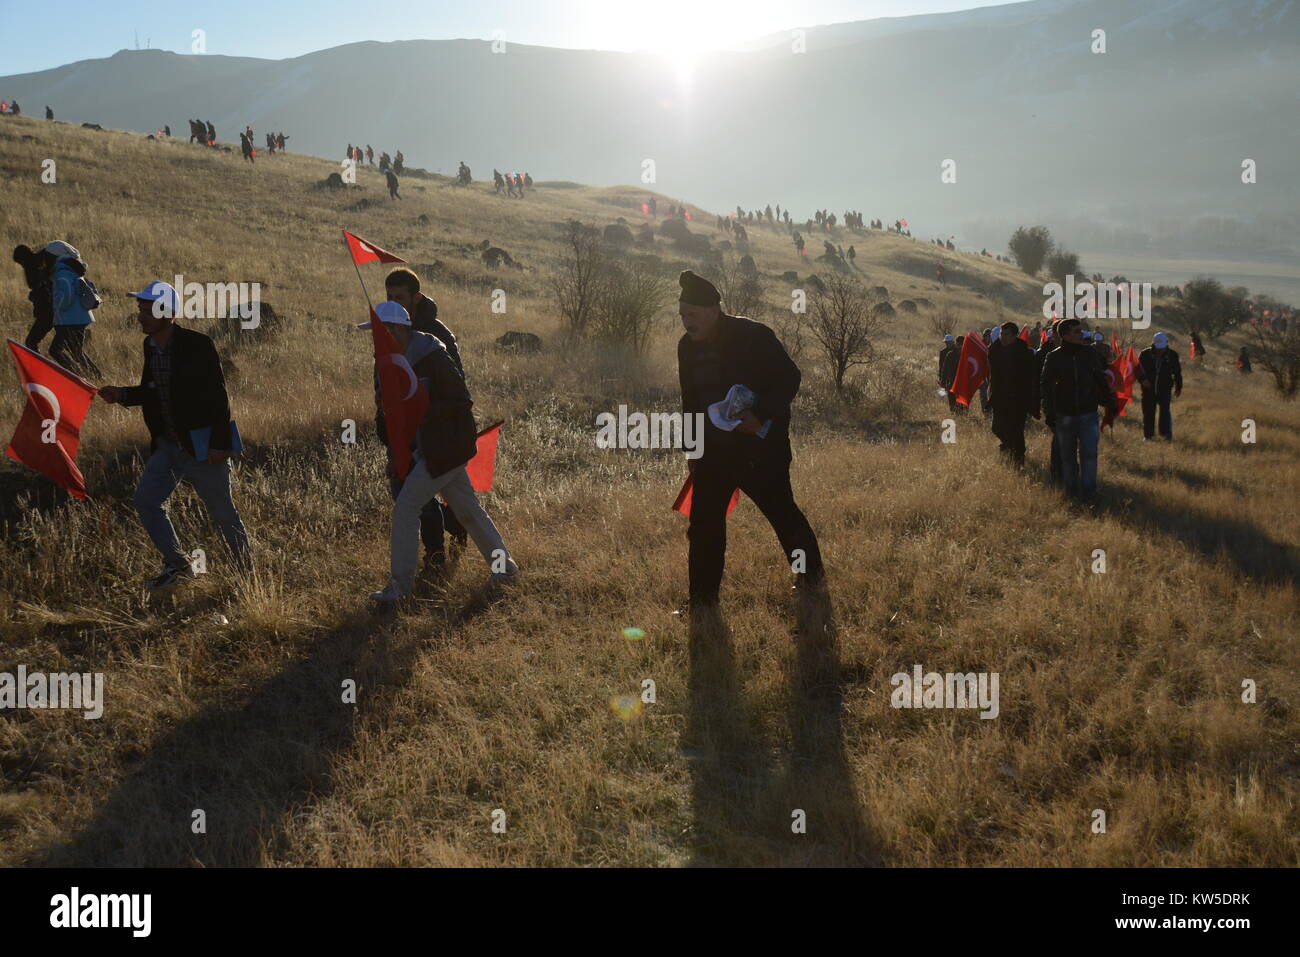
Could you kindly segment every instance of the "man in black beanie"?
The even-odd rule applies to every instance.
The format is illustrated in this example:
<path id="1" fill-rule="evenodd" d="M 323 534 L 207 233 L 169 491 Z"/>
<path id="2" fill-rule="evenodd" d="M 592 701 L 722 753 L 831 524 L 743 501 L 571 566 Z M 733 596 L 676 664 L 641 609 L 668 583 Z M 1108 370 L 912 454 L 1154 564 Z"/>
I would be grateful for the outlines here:
<path id="1" fill-rule="evenodd" d="M 820 584 L 824 570 L 815 534 L 794 501 L 789 474 L 791 455 L 789 436 L 790 407 L 801 381 L 800 371 L 770 328 L 747 318 L 726 315 L 721 309 L 719 291 L 707 280 L 687 270 L 678 277 L 681 290 L 679 311 L 685 331 L 677 349 L 684 414 L 704 413 L 703 456 L 690 461 L 693 485 L 689 524 L 689 586 L 692 611 L 717 604 L 724 566 L 727 504 L 738 487 L 757 505 L 774 529 L 800 587 Z M 709 406 L 724 399 L 733 385 L 743 385 L 753 392 L 753 401 L 733 431 L 720 430 L 709 417 Z"/>

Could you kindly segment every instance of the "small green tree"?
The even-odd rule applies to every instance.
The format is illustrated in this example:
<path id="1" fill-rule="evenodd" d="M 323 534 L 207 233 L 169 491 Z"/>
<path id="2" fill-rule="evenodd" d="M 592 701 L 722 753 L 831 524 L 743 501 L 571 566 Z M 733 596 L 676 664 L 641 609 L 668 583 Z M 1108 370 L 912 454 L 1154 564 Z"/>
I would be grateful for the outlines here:
<path id="1" fill-rule="evenodd" d="M 1079 255 L 1058 247 L 1046 257 L 1046 266 L 1048 273 L 1056 282 L 1064 284 L 1068 275 L 1078 276 L 1082 274 Z"/>
<path id="2" fill-rule="evenodd" d="M 1009 241 L 1008 247 L 1012 257 L 1016 263 L 1027 275 L 1036 276 L 1040 272 L 1047 257 L 1052 251 L 1054 245 L 1049 230 L 1043 226 L 1024 227 L 1020 226 L 1013 234 Z"/>
<path id="3" fill-rule="evenodd" d="M 1229 294 L 1218 280 L 1208 277 L 1199 277 L 1188 282 L 1184 288 L 1181 300 L 1172 310 L 1172 318 L 1182 326 L 1189 336 L 1195 334 L 1214 339 L 1245 321 L 1249 314 L 1249 307 L 1245 298 Z"/>

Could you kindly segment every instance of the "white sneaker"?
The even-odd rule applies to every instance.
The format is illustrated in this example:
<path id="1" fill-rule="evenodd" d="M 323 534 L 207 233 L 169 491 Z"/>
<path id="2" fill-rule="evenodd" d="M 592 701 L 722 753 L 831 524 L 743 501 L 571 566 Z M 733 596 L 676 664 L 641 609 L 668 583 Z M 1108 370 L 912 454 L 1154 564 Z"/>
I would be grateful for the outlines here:
<path id="1" fill-rule="evenodd" d="M 396 582 L 391 578 L 382 590 L 370 593 L 370 599 L 381 604 L 394 604 L 410 596 L 410 591 L 400 588 Z"/>

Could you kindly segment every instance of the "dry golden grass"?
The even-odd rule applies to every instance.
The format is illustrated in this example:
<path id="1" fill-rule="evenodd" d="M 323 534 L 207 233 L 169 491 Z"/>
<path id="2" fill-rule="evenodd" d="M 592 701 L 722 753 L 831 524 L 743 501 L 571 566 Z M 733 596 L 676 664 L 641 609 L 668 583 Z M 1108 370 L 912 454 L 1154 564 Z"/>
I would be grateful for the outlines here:
<path id="1" fill-rule="evenodd" d="M 157 562 L 129 504 L 147 439 L 138 411 L 92 406 L 80 458 L 92 499 L 57 503 L 44 482 L 7 460 L 0 472 L 5 538 L 0 550 L 0 669 L 104 671 L 105 718 L 55 712 L 6 713 L 0 721 L 0 862 L 7 864 L 527 865 L 837 864 L 934 865 L 1295 865 L 1297 858 L 1297 493 L 1300 412 L 1226 366 L 1189 370 L 1173 445 L 1143 444 L 1132 416 L 1103 440 L 1099 510 L 1073 511 L 1042 483 L 1046 433 L 1034 426 L 1027 473 L 1005 469 L 978 412 L 959 420 L 956 446 L 938 441 L 947 406 L 933 395 L 934 339 L 923 316 L 899 316 L 879 346 L 882 364 L 844 400 L 835 399 L 809 350 L 796 415 L 794 486 L 827 555 L 832 608 L 796 604 L 772 534 L 748 502 L 732 516 L 723 626 L 691 633 L 668 614 L 685 596 L 685 520 L 667 511 L 684 471 L 675 454 L 596 450 L 594 416 L 623 402 L 643 410 L 677 407 L 672 310 L 644 365 L 590 347 L 563 352 L 545 284 L 563 219 L 638 221 L 639 189 L 541 188 L 519 202 L 408 177 L 392 206 L 372 171 L 347 195 L 310 189 L 332 166 L 292 154 L 243 165 L 237 155 L 8 117 L 0 125 L 0 237 L 7 246 L 63 237 L 81 249 L 108 298 L 91 347 L 112 383 L 138 375 L 139 338 L 121 293 L 154 277 L 261 282 L 284 326 L 252 343 L 225 342 L 234 411 L 250 448 L 238 465 L 235 492 L 261 564 L 256 582 L 233 584 L 196 498 L 180 491 L 172 511 L 185 544 L 209 549 L 212 573 L 169 597 L 147 599 L 138 582 Z M 489 601 L 477 555 L 465 556 L 444 601 L 375 618 L 365 596 L 385 578 L 388 505 L 373 417 L 364 305 L 337 231 L 344 226 L 448 277 L 430 290 L 461 343 L 481 422 L 506 418 L 495 489 L 485 499 L 525 572 L 517 589 Z M 903 238 L 852 237 L 868 282 L 952 305 L 965 327 L 990 325 L 995 311 L 974 291 L 996 280 L 1033 291 L 1012 268 L 959 253 L 944 291 L 920 268 L 934 253 Z M 916 663 L 937 671 L 998 671 L 1001 715 L 891 709 L 889 676 Z M 753 228 L 755 256 L 773 291 L 783 270 L 807 271 L 782 234 Z M 29 318 L 18 269 L 0 271 L 0 324 L 21 340 Z M 548 347 L 539 357 L 501 356 L 490 344 L 506 327 L 541 333 Z M 527 267 L 492 274 L 465 248 L 489 237 Z M 610 712 L 610 696 L 635 693 L 649 677 L 659 698 L 630 722 Z M 17 422 L 21 396 L 0 389 L 0 422 Z M 507 317 L 489 312 L 489 291 L 509 293 Z M 1242 446 L 1240 421 L 1258 421 L 1259 444 Z M 57 160 L 58 184 L 38 183 L 43 158 Z M 359 423 L 359 445 L 338 441 L 346 418 Z M 1091 574 L 1092 549 L 1107 550 L 1108 573 Z M 357 706 L 341 704 L 342 681 L 360 685 Z M 1091 833 L 1093 809 L 1107 810 L 1108 833 Z M 1258 683 L 1259 704 L 1241 703 L 1245 678 Z M 792 810 L 807 812 L 807 834 L 791 833 Z M 207 834 L 190 833 L 195 808 L 207 812 Z M 362 267 L 372 292 L 382 288 L 381 267 Z M 493 810 L 506 811 L 506 833 L 492 833 Z"/>

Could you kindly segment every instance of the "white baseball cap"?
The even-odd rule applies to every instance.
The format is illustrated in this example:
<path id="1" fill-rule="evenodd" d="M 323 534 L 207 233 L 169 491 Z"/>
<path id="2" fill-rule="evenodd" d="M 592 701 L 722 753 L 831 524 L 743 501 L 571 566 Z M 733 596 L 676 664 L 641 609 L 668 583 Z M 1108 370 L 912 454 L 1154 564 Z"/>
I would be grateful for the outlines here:
<path id="1" fill-rule="evenodd" d="M 1103 333 L 1099 331 L 1093 333 L 1093 340 L 1096 342 L 1103 342 L 1104 338 Z"/>
<path id="2" fill-rule="evenodd" d="M 1158 348 L 1167 347 L 1167 335 L 1161 331 L 1153 335 L 1153 345 Z"/>
<path id="3" fill-rule="evenodd" d="M 71 258 L 80 259 L 80 253 L 73 247 L 64 241 L 56 240 L 47 244 L 45 248 L 46 252 L 57 258 Z"/>
<path id="4" fill-rule="evenodd" d="M 374 311 L 382 323 L 409 326 L 413 325 L 405 308 L 398 303 L 390 301 L 383 301 L 374 306 Z M 367 329 L 371 328 L 372 322 L 368 320 L 357 325 L 356 328 Z"/>
<path id="5" fill-rule="evenodd" d="M 947 343 L 955 342 L 955 337 L 951 334 L 946 334 L 942 340 Z"/>
<path id="6" fill-rule="evenodd" d="M 180 300 L 176 289 L 171 285 L 163 281 L 158 280 L 148 283 L 140 292 L 128 293 L 129 297 L 152 302 L 163 302 L 161 308 L 155 306 L 155 313 L 165 317 L 178 317 L 180 313 Z"/>

